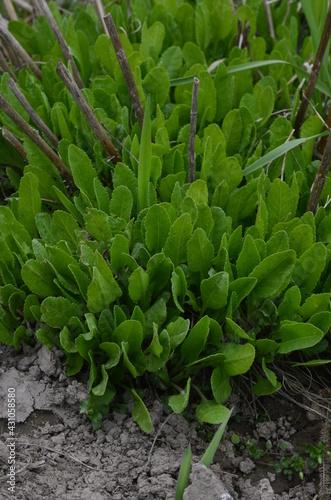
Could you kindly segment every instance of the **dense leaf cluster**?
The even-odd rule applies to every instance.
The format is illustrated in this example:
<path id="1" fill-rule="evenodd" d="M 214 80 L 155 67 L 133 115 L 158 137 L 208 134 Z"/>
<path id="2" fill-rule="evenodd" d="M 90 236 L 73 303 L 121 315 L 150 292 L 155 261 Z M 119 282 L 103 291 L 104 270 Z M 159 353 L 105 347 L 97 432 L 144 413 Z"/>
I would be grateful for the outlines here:
<path id="1" fill-rule="evenodd" d="M 172 411 L 184 412 L 193 385 L 202 401 L 195 407 L 198 420 L 213 423 L 221 422 L 229 412 L 224 404 L 231 393 L 231 378 L 252 370 L 255 395 L 271 394 L 282 386 L 270 364 L 284 360 L 308 365 L 327 362 L 330 350 L 331 214 L 327 203 L 331 190 L 331 181 L 328 177 L 316 216 L 305 211 L 318 163 L 313 158 L 313 139 L 291 149 L 285 156 L 276 156 L 269 165 L 249 166 L 288 141 L 300 95 L 295 70 L 311 52 L 311 38 L 305 33 L 298 52 L 300 20 L 295 6 L 283 1 L 272 8 L 278 41 L 270 38 L 262 1 L 250 0 L 233 13 L 229 0 L 198 2 L 135 0 L 118 2 L 110 8 L 116 24 L 124 29 L 120 35 L 145 109 L 144 134 L 134 119 L 128 92 L 109 37 L 102 32 L 93 6 L 78 7 L 72 15 L 61 15 L 54 3 L 51 10 L 68 43 L 86 86 L 83 93 L 98 118 L 122 144 L 123 161 L 113 166 L 89 128 L 76 103 L 55 71 L 61 52 L 44 17 L 39 17 L 31 27 L 23 21 L 10 22 L 10 30 L 32 56 L 42 62 L 42 82 L 26 69 L 19 71 L 19 85 L 27 99 L 60 141 L 58 152 L 72 173 L 76 190 L 70 194 L 54 166 L 3 112 L 0 116 L 1 123 L 23 140 L 28 162 L 25 166 L 4 141 L 0 142 L 3 163 L 8 165 L 7 201 L 0 208 L 0 342 L 20 348 L 21 342 L 34 343 L 36 338 L 51 348 L 55 345 L 66 353 L 69 376 L 89 367 L 89 399 L 82 406 L 96 428 L 111 402 L 126 389 L 136 400 L 132 418 L 148 433 L 152 424 L 135 382 L 146 373 L 150 382 L 167 393 Z M 196 181 L 187 184 L 187 151 L 193 75 L 200 79 L 196 144 Z M 305 121 L 301 136 L 308 137 L 321 133 L 323 123 L 313 114 Z M 7 87 L 8 73 L 1 77 L 1 92 L 28 122 L 30 118 Z M 237 47 L 238 20 L 251 26 L 245 48 Z M 203 392 L 196 377 L 203 369 L 210 382 L 210 391 Z M 246 62 L 284 60 L 284 64 L 261 65 L 258 73 Z M 316 107 L 323 105 L 322 93 L 316 91 Z M 215 69 L 207 70 L 212 61 L 225 58 Z"/>

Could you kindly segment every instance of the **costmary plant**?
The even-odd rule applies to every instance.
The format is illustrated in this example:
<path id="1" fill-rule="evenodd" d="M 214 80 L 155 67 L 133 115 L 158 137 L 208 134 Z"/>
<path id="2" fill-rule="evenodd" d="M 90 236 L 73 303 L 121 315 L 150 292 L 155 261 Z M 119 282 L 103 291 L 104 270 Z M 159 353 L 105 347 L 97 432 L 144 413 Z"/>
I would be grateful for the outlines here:
<path id="1" fill-rule="evenodd" d="M 323 123 L 317 113 L 322 114 L 331 90 L 326 86 L 329 60 L 317 85 L 298 139 L 290 140 L 300 96 L 301 79 L 308 78 L 303 66 L 315 47 L 309 32 L 300 30 L 303 13 L 297 10 L 298 2 L 278 2 L 270 5 L 276 36 L 271 38 L 262 0 L 249 0 L 234 11 L 229 0 L 189 2 L 136 0 L 118 2 L 106 8 L 113 16 L 145 112 L 142 131 L 135 118 L 127 88 L 110 39 L 103 30 L 92 4 L 76 7 L 72 15 L 61 14 L 54 2 L 49 7 L 66 41 L 83 82 L 82 95 L 119 151 L 116 161 L 107 154 L 85 120 L 75 100 L 56 72 L 62 53 L 44 15 L 35 19 L 32 26 L 21 20 L 9 22 L 9 29 L 32 59 L 40 63 L 41 79 L 28 67 L 16 72 L 17 84 L 27 100 L 59 141 L 57 147 L 48 143 L 70 174 L 66 183 L 53 163 L 2 110 L 0 121 L 24 146 L 23 158 L 1 137 L 0 142 L 4 199 L 0 209 L 0 342 L 19 349 L 23 342 L 34 346 L 37 340 L 49 347 L 65 352 L 68 376 L 89 370 L 89 398 L 81 407 L 96 429 L 112 404 L 119 403 L 124 392 L 131 393 L 134 403 L 133 418 L 144 432 L 152 432 L 152 422 L 139 389 L 145 381 L 168 396 L 167 403 L 174 412 L 182 414 L 194 393 L 197 420 L 218 425 L 230 414 L 226 405 L 236 376 L 250 372 L 255 396 L 271 394 L 282 388 L 273 367 L 284 363 L 299 367 L 330 363 L 331 214 L 330 210 L 331 180 L 328 174 L 316 213 L 305 211 L 319 163 L 313 154 L 314 143 L 323 132 Z M 193 76 L 200 81 L 195 142 L 195 181 L 189 184 L 187 170 Z M 32 119 L 7 86 L 11 75 L 3 73 L 0 84 L 2 97 L 34 128 Z M 237 42 L 238 22 L 251 26 L 244 44 Z M 198 376 L 203 372 L 211 390 L 202 389 Z"/>

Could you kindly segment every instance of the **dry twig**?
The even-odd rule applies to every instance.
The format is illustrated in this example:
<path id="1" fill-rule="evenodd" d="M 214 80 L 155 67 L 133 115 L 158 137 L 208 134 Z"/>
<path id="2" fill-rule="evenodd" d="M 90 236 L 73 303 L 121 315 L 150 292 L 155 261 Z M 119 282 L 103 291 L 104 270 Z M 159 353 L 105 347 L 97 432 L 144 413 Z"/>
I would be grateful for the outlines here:
<path id="1" fill-rule="evenodd" d="M 16 55 L 18 55 L 30 68 L 37 77 L 38 79 L 42 80 L 42 74 L 40 70 L 36 64 L 29 55 L 19 43 L 16 39 L 9 31 L 6 23 L 3 17 L 0 14 L 0 34 L 12 49 Z"/>
<path id="2" fill-rule="evenodd" d="M 331 4 L 330 2 L 323 31 L 310 77 L 298 110 L 295 120 L 294 128 L 295 130 L 295 136 L 298 138 L 301 127 L 303 123 L 308 105 L 316 85 L 324 55 L 330 38 L 331 32 Z"/>
<path id="3" fill-rule="evenodd" d="M 16 81 L 18 81 L 16 76 L 14 72 L 9 65 L 0 47 L 0 66 L 4 72 L 8 72 L 12 78 Z"/>
<path id="4" fill-rule="evenodd" d="M 53 145 L 57 148 L 59 142 L 57 138 L 53 133 L 47 126 L 39 116 L 27 100 L 13 80 L 14 79 L 10 79 L 7 84 L 7 85 L 20 103 L 27 112 L 32 120 L 45 135 Z"/>
<path id="5" fill-rule="evenodd" d="M 12 0 L 12 2 L 16 4 L 16 5 L 22 9 L 26 10 L 27 12 L 31 13 L 33 12 L 33 8 L 29 3 L 24 0 Z"/>
<path id="6" fill-rule="evenodd" d="M 316 213 L 319 201 L 327 176 L 330 167 L 331 161 L 331 132 L 328 137 L 320 165 L 313 184 L 311 190 L 310 196 L 307 207 L 307 212 L 312 211 L 310 212 Z"/>
<path id="7" fill-rule="evenodd" d="M 89 125 L 109 157 L 114 164 L 122 160 L 121 156 L 112 143 L 84 97 L 81 91 L 70 73 L 61 60 L 59 62 L 57 68 L 57 72 L 63 81 L 79 107 Z"/>
<path id="8" fill-rule="evenodd" d="M 107 28 L 104 19 L 105 14 L 103 5 L 101 0 L 93 0 L 93 1 L 100 23 L 105 34 L 107 34 Z"/>
<path id="9" fill-rule="evenodd" d="M 100 470 L 95 467 L 92 467 L 88 465 L 69 453 L 65 451 L 60 451 L 49 447 L 43 446 L 39 444 L 32 443 L 21 441 L 16 441 L 16 444 L 29 447 L 35 447 L 46 450 L 52 453 L 53 453 L 67 457 L 76 462 L 92 470 Z"/>
<path id="10" fill-rule="evenodd" d="M 21 143 L 15 136 L 15 135 L 10 132 L 5 126 L 2 126 L 2 135 L 5 140 L 19 153 L 22 158 L 26 161 L 27 155 L 22 144 Z"/>
<path id="11" fill-rule="evenodd" d="M 121 42 L 114 22 L 111 13 L 104 17 L 104 18 L 110 37 L 112 41 L 119 64 L 127 87 L 130 97 L 135 113 L 135 115 L 141 129 L 142 129 L 144 114 L 143 106 L 142 106 L 139 95 L 125 52 Z"/>
<path id="12" fill-rule="evenodd" d="M 199 90 L 199 80 L 196 76 L 193 81 L 192 101 L 191 108 L 190 129 L 188 151 L 188 182 L 190 183 L 194 182 L 195 178 L 195 141 L 197 121 L 198 94 Z"/>
<path id="13" fill-rule="evenodd" d="M 85 86 L 75 62 L 72 55 L 71 50 L 68 46 L 54 18 L 51 11 L 48 6 L 46 0 L 34 0 L 34 4 L 38 4 L 43 14 L 46 18 L 62 51 L 66 61 L 71 63 L 73 74 L 75 80 L 80 89 L 84 88 Z"/>
<path id="14" fill-rule="evenodd" d="M 15 10 L 11 1 L 12 0 L 3 0 L 4 4 L 6 10 L 10 20 L 17 20 L 18 18 L 17 14 Z"/>
<path id="15" fill-rule="evenodd" d="M 274 39 L 275 39 L 275 34 L 272 17 L 270 6 L 268 0 L 264 0 L 264 6 L 267 20 L 269 31 L 270 36 Z"/>
<path id="16" fill-rule="evenodd" d="M 28 136 L 30 140 L 34 142 L 37 146 L 50 160 L 55 166 L 63 178 L 68 184 L 72 188 L 73 182 L 72 174 L 60 158 L 40 136 L 38 131 L 30 126 L 16 111 L 8 102 L 0 92 L 0 107 L 13 121 L 22 131 L 24 134 Z"/>

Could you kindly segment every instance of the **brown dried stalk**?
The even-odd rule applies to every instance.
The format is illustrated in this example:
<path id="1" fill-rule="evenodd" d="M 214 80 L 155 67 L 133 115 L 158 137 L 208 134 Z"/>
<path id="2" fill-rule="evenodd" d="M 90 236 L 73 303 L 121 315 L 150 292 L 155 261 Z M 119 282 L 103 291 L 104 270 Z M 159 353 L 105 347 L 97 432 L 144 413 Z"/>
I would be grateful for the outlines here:
<path id="1" fill-rule="evenodd" d="M 105 14 L 103 5 L 101 0 L 94 0 L 93 2 L 96 11 L 103 30 L 106 35 L 107 33 L 107 28 L 104 19 Z"/>
<path id="2" fill-rule="evenodd" d="M 275 34 L 272 17 L 270 6 L 268 0 L 264 0 L 264 5 L 269 31 L 270 36 L 274 39 L 275 39 Z"/>
<path id="3" fill-rule="evenodd" d="M 38 79 L 42 80 L 42 74 L 39 68 L 29 55 L 19 43 L 16 39 L 9 31 L 6 22 L 0 14 L 0 34 L 8 44 L 13 50 L 16 55 L 20 57 L 30 68 L 37 77 Z"/>
<path id="4" fill-rule="evenodd" d="M 29 3 L 24 0 L 13 0 L 11 1 L 17 5 L 22 9 L 26 10 L 27 12 L 31 13 L 33 12 L 33 8 Z"/>
<path id="5" fill-rule="evenodd" d="M 13 50 L 10 44 L 1 35 L 0 37 L 2 42 L 2 46 L 4 50 L 5 54 L 7 54 L 7 60 L 11 60 L 14 68 L 21 69 L 23 66 L 22 61 L 18 58 L 16 53 Z"/>
<path id="6" fill-rule="evenodd" d="M 295 130 L 295 136 L 298 138 L 301 127 L 303 123 L 308 105 L 316 85 L 324 55 L 330 38 L 331 32 L 331 4 L 330 2 L 327 15 L 320 42 L 315 59 L 310 77 L 298 110 L 295 120 L 294 128 Z"/>
<path id="7" fill-rule="evenodd" d="M 109 157 L 114 164 L 122 160 L 121 156 L 112 143 L 84 97 L 81 91 L 70 73 L 61 60 L 59 62 L 57 68 L 57 72 L 63 81 L 79 107 L 89 125 Z"/>
<path id="8" fill-rule="evenodd" d="M 12 0 L 3 0 L 5 9 L 6 9 L 8 16 L 10 20 L 17 20 L 18 18 L 18 17 L 11 1 Z"/>
<path id="9" fill-rule="evenodd" d="M 195 178 L 195 142 L 197 119 L 198 96 L 199 88 L 199 80 L 196 76 L 193 80 L 193 84 L 192 99 L 191 108 L 190 129 L 188 151 L 188 182 L 190 183 L 194 182 Z"/>
<path id="10" fill-rule="evenodd" d="M 72 55 L 71 50 L 68 46 L 54 18 L 51 11 L 48 6 L 46 0 L 34 0 L 34 4 L 38 4 L 43 14 L 46 18 L 53 32 L 58 43 L 67 62 L 71 62 L 72 69 L 74 78 L 76 82 L 80 89 L 84 88 L 85 86 L 75 62 Z"/>
<path id="11" fill-rule="evenodd" d="M 4 126 L 2 126 L 2 135 L 5 140 L 17 151 L 25 161 L 27 157 L 27 153 L 25 151 L 23 146 L 20 141 L 16 138 L 14 134 L 13 134 Z"/>
<path id="12" fill-rule="evenodd" d="M 37 126 L 45 135 L 53 145 L 57 148 L 59 142 L 57 138 L 53 133 L 47 126 L 39 116 L 27 100 L 13 80 L 14 79 L 10 79 L 7 83 L 7 85 L 16 97 L 20 103 L 27 112 L 32 120 Z"/>
<path id="13" fill-rule="evenodd" d="M 17 78 L 11 67 L 9 65 L 0 47 L 0 67 L 2 68 L 3 72 L 8 72 L 12 78 L 16 81 L 17 81 Z"/>
<path id="14" fill-rule="evenodd" d="M 142 104 L 140 100 L 139 93 L 132 74 L 124 49 L 121 42 L 114 22 L 111 13 L 104 17 L 104 18 L 110 37 L 112 41 L 119 64 L 127 87 L 130 97 L 135 113 L 135 115 L 141 129 L 143 124 L 144 112 Z"/>
<path id="15" fill-rule="evenodd" d="M 324 151 L 321 162 L 312 187 L 306 211 L 316 213 L 319 201 L 327 176 L 331 163 L 331 134 L 330 132 Z"/>
<path id="16" fill-rule="evenodd" d="M 60 158 L 51 148 L 40 136 L 38 131 L 30 126 L 16 111 L 8 102 L 0 92 L 0 108 L 5 112 L 30 140 L 34 142 L 37 146 L 50 160 L 55 166 L 63 178 L 68 184 L 72 188 L 73 182 L 72 174 Z"/>

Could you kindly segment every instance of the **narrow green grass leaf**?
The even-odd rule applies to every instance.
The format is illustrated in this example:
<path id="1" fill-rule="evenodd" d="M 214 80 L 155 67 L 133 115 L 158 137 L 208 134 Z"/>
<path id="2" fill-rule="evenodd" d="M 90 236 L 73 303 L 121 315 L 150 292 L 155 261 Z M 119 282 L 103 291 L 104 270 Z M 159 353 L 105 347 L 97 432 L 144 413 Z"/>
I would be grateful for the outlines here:
<path id="1" fill-rule="evenodd" d="M 191 468 L 192 456 L 191 448 L 190 444 L 189 444 L 184 454 L 178 477 L 176 493 L 175 500 L 182 500 L 185 489 L 188 483 Z"/>
<path id="2" fill-rule="evenodd" d="M 145 108 L 143 126 L 142 128 L 138 172 L 138 212 L 149 206 L 148 199 L 148 187 L 150 178 L 152 155 L 151 130 L 150 103 L 150 97 L 148 96 L 146 100 L 146 104 Z"/>
<path id="3" fill-rule="evenodd" d="M 255 61 L 228 67 L 228 74 L 232 74 L 243 71 L 251 69 L 255 69 L 275 64 L 291 64 L 290 62 L 281 60 L 265 60 L 261 61 Z M 170 80 L 170 86 L 173 87 L 190 83 L 192 83 L 194 76 L 187 77 L 183 77 Z M 210 74 L 215 77 L 216 71 Z"/>
<path id="4" fill-rule="evenodd" d="M 232 414 L 233 409 L 232 409 L 228 411 L 228 413 L 217 431 L 214 436 L 208 447 L 201 460 L 201 463 L 205 465 L 208 469 L 209 468 L 225 431 L 228 422 Z"/>
<path id="5" fill-rule="evenodd" d="M 309 80 L 310 74 L 308 73 L 298 66 L 288 61 L 280 60 L 264 60 L 262 61 L 254 61 L 233 66 L 227 67 L 227 74 L 233 74 L 248 70 L 251 70 L 266 66 L 278 64 L 286 64 L 291 66 L 300 78 L 304 78 L 307 82 Z M 181 85 L 192 84 L 194 76 L 183 77 L 170 80 L 170 87 L 175 87 Z M 320 81 L 318 81 L 316 85 L 316 89 L 317 89 L 327 96 L 331 97 L 331 89 L 327 85 Z M 211 76 L 215 76 L 217 72 L 212 72 Z"/>
<path id="6" fill-rule="evenodd" d="M 285 143 L 271 151 L 261 158 L 260 158 L 250 165 L 243 170 L 243 175 L 246 176 L 267 165 L 267 164 L 280 157 L 289 151 L 302 144 L 309 140 L 317 139 L 328 134 L 328 131 L 316 135 L 304 138 L 297 139 Z"/>

